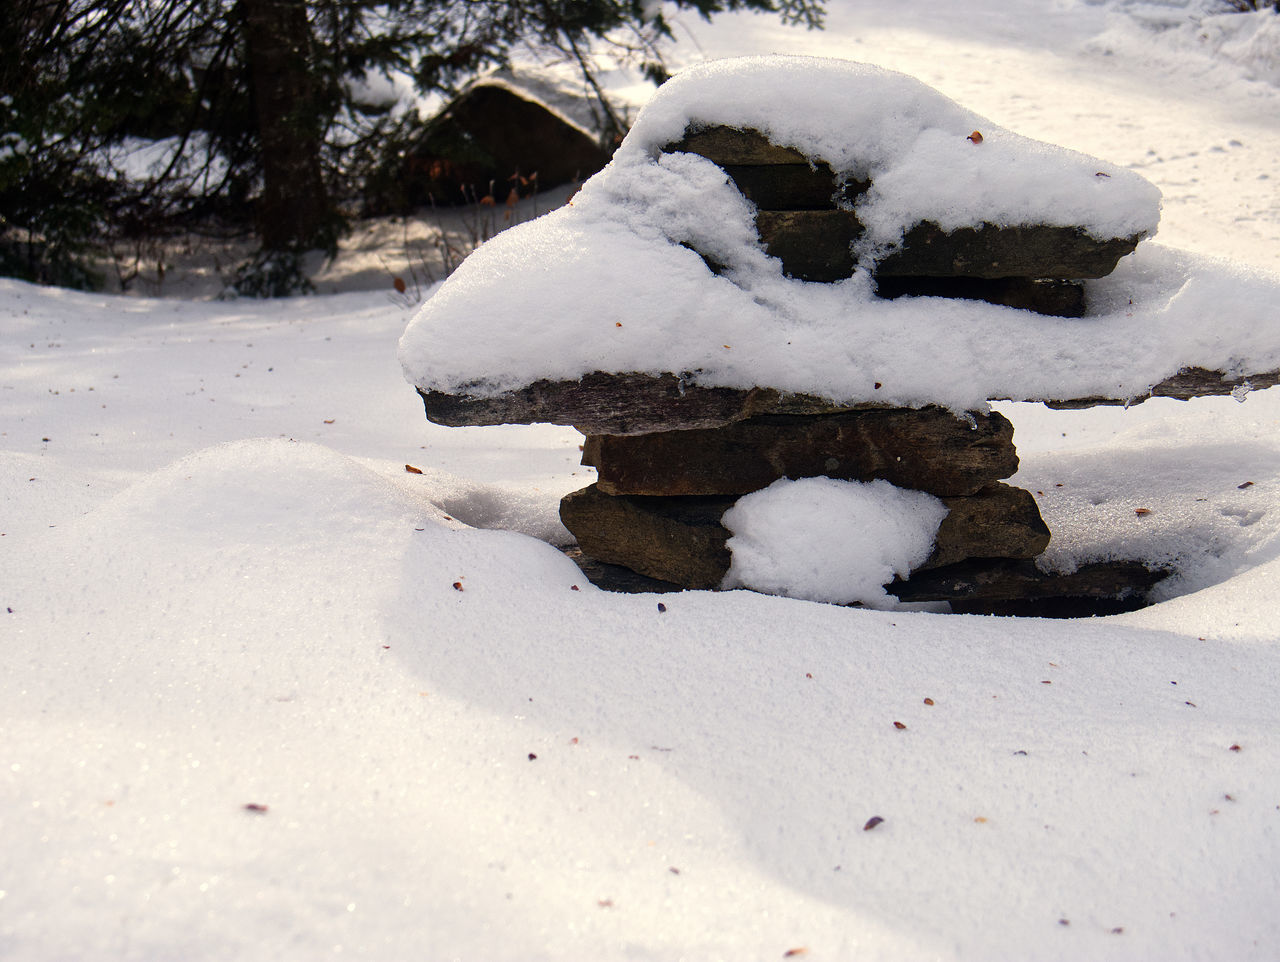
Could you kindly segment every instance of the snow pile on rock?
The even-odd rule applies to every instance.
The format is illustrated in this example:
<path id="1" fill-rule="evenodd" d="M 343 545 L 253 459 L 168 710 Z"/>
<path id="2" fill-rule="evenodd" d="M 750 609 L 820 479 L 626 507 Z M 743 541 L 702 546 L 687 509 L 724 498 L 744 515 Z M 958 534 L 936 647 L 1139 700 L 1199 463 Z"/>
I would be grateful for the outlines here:
<path id="1" fill-rule="evenodd" d="M 983 224 L 1080 226 L 1099 238 L 1155 233 L 1159 217 L 1159 191 L 1137 174 L 1065 149 L 1038 142 L 1002 129 L 912 77 L 866 64 L 809 57 L 755 57 L 709 62 L 683 72 L 664 85 L 641 114 L 617 158 L 618 173 L 608 180 L 618 184 L 633 165 L 650 160 L 663 145 L 680 140 L 687 128 L 719 125 L 760 131 L 773 143 L 793 147 L 808 157 L 828 163 L 842 178 L 871 180 L 871 194 L 857 205 L 859 217 L 875 244 L 896 244 L 905 229 L 927 219 L 949 230 Z M 969 137 L 975 129 L 981 133 L 980 148 Z"/>
<path id="2" fill-rule="evenodd" d="M 1248 374 L 1280 367 L 1280 333 L 1272 322 L 1280 279 L 1145 244 L 1109 277 L 1087 281 L 1088 316 L 1080 320 L 1049 318 L 983 303 L 930 297 L 876 298 L 868 268 L 914 224 L 929 218 L 946 227 L 1039 224 L 1073 226 L 1104 236 L 1149 234 L 1157 228 L 1159 191 L 1130 171 L 1008 133 L 903 74 L 836 60 L 771 57 L 707 63 L 678 75 L 655 95 L 610 166 L 587 183 L 572 205 L 505 232 L 475 252 L 426 304 L 400 342 L 407 378 L 421 389 L 488 397 L 545 379 L 574 380 L 594 371 L 687 374 L 691 384 L 737 388 L 768 387 L 847 401 L 916 408 L 935 402 L 959 411 L 982 409 L 988 399 L 1140 396 L 1152 385 L 1190 365 Z M 691 127 L 713 124 L 752 128 L 829 164 L 838 176 L 872 178 L 854 209 L 867 230 L 857 243 L 867 258 L 851 278 L 827 285 L 792 279 L 759 245 L 750 204 L 716 165 L 696 155 L 659 153 Z M 703 257 L 721 261 L 716 274 Z"/>
<path id="3" fill-rule="evenodd" d="M 859 603 L 872 608 L 893 608 L 898 602 L 883 589 L 896 576 L 907 577 L 932 551 L 937 530 L 948 510 L 940 500 L 928 493 L 899 488 L 882 479 L 867 483 L 816 477 L 780 481 L 743 497 L 725 514 L 722 523 L 734 534 L 727 543 L 733 557 L 724 587 L 744 587 L 789 597 L 842 604 Z"/>

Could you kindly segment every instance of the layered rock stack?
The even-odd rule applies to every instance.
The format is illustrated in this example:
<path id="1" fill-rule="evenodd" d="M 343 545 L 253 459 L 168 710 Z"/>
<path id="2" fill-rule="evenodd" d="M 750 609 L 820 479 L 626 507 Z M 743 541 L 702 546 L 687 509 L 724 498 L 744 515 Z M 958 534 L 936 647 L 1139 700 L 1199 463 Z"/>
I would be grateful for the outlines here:
<path id="1" fill-rule="evenodd" d="M 1068 574 L 1045 574 L 1035 563 L 1050 539 L 1032 494 L 1001 483 L 1018 467 L 1009 423 L 984 407 L 987 400 L 1032 401 L 1064 407 L 1138 403 L 1149 397 L 1237 396 L 1280 383 L 1255 286 L 1244 280 L 1232 337 L 1201 338 L 1193 315 L 1215 311 L 1205 286 L 1192 298 L 1169 253 L 1152 252 L 1146 268 L 1102 285 L 1084 283 L 1105 276 L 1159 224 L 1159 192 L 1131 170 L 1004 132 L 910 78 L 865 65 L 811 58 L 747 58 L 692 67 L 662 86 L 607 166 L 585 187 L 580 201 L 489 241 L 427 301 L 400 341 L 401 359 L 431 421 L 452 426 L 542 423 L 572 425 L 585 435 L 584 461 L 598 468 L 599 482 L 564 499 L 561 515 L 587 557 L 579 562 L 595 582 L 628 590 L 721 587 L 732 562 L 723 516 L 736 500 L 786 477 L 882 482 L 935 495 L 948 507 L 929 557 L 886 589 L 903 601 L 948 601 L 958 610 L 1045 614 L 1046 599 L 1100 599 L 1127 606 L 1163 575 L 1136 560 L 1083 566 Z M 879 487 L 828 501 L 893 512 L 893 494 Z M 884 536 L 849 542 L 871 564 Z M 984 301 L 999 307 L 954 309 L 940 298 Z M 921 296 L 919 304 L 889 306 L 875 299 Z M 1087 333 L 1072 318 L 1088 314 Z"/>
<path id="2" fill-rule="evenodd" d="M 638 435 L 589 435 L 584 446 L 583 463 L 598 468 L 598 482 L 563 499 L 560 514 L 585 554 L 597 560 L 624 566 L 648 577 L 690 588 L 717 588 L 729 568 L 728 532 L 721 524 L 722 515 L 742 496 L 784 478 L 824 477 L 854 481 L 886 480 L 899 487 L 924 491 L 940 498 L 948 510 L 925 568 L 941 569 L 974 559 L 1032 559 L 1046 548 L 1050 535 L 1029 492 L 1000 482 L 1018 469 L 1010 422 L 998 413 L 963 419 L 936 407 L 920 410 L 874 409 L 805 416 L 772 415 L 749 419 L 721 428 L 660 432 Z"/>
<path id="3" fill-rule="evenodd" d="M 1054 316 L 1080 317 L 1085 310 L 1083 279 L 1107 276 L 1121 257 L 1134 251 L 1140 236 L 1098 239 L 1077 228 L 1056 226 L 984 226 L 947 231 L 927 220 L 908 229 L 899 248 L 878 260 L 873 271 L 879 296 L 927 295 L 977 299 Z M 854 250 L 864 230 L 852 208 L 859 195 L 870 189 L 870 182 L 854 180 L 838 182 L 828 164 L 811 161 L 793 148 L 775 146 L 758 132 L 718 126 L 691 131 L 665 150 L 700 154 L 723 168 L 741 192 L 757 207 L 756 226 L 764 250 L 781 260 L 785 274 L 801 280 L 831 282 L 852 276 L 858 263 Z M 970 134 L 980 142 L 980 132 Z"/>
<path id="4" fill-rule="evenodd" d="M 1050 535 L 1031 493 L 1000 482 L 1018 469 L 1011 424 L 999 413 L 958 416 L 941 408 L 812 408 L 799 413 L 751 414 L 752 404 L 744 403 L 735 419 L 726 419 L 711 398 L 704 428 L 694 399 L 662 418 L 602 434 L 586 416 L 583 462 L 598 469 L 598 483 L 563 498 L 560 515 L 588 558 L 623 567 L 661 583 L 695 589 L 719 588 L 732 562 L 722 515 L 742 496 L 784 478 L 824 477 L 862 482 L 880 479 L 939 497 L 948 509 L 931 554 L 914 578 L 889 588 L 910 600 L 993 601 L 1097 591 L 1081 579 L 1049 587 L 1030 562 L 1048 546 Z M 1137 244 L 1139 237 L 1099 240 L 1071 227 L 983 227 L 946 232 L 928 222 L 907 231 L 900 249 L 878 261 L 874 274 L 880 296 L 919 294 L 973 298 L 1058 316 L 1079 316 L 1085 310 L 1081 278 L 1104 276 Z M 869 184 L 837 181 L 830 168 L 750 131 L 714 127 L 690 132 L 665 150 L 694 152 L 717 163 L 756 208 L 756 226 L 762 246 L 791 277 L 828 283 L 852 276 L 857 266 L 857 241 L 862 232 L 852 202 Z M 617 412 L 629 408 L 625 380 L 606 406 Z M 653 411 L 651 384 L 637 406 Z M 758 407 L 777 411 L 766 397 Z M 719 266 L 703 254 L 713 272 Z"/>

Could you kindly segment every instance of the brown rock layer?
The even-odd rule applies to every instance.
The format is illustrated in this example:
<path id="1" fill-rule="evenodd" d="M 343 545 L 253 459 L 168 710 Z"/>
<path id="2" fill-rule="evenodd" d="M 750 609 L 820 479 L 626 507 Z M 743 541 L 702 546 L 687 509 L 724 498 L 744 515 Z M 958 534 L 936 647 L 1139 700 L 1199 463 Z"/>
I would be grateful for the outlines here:
<path id="1" fill-rule="evenodd" d="M 722 515 L 738 500 L 731 496 L 675 497 L 608 495 L 593 485 L 562 498 L 560 513 L 563 523 L 575 536 L 583 553 L 599 561 L 622 565 L 643 575 L 695 589 L 714 589 L 720 585 L 732 559 L 726 543 L 731 534 L 721 524 Z M 994 484 L 971 496 L 941 498 L 950 513 L 939 528 L 933 555 L 921 568 L 949 565 L 975 557 L 1032 558 L 1044 551 L 1050 536 L 1029 493 L 1008 485 Z"/>
<path id="2" fill-rule="evenodd" d="M 790 394 L 767 388 L 745 389 L 697 386 L 677 374 L 616 373 L 592 372 L 577 380 L 554 381 L 541 379 L 523 388 L 492 395 L 419 390 L 428 420 L 448 426 L 548 423 L 574 426 L 584 433 L 625 435 L 720 426 L 763 414 L 809 414 L 828 413 L 873 405 L 848 405 L 810 395 Z"/>
<path id="3" fill-rule="evenodd" d="M 906 231 L 900 250 L 882 259 L 876 266 L 877 276 L 902 276 L 1006 278 L 1017 277 L 1070 279 L 1103 277 L 1111 273 L 1119 259 L 1135 249 L 1141 236 L 1098 240 L 1079 228 L 1040 225 L 1022 226 L 999 226 L 991 224 L 945 232 L 935 224 L 924 222 Z"/>
<path id="4" fill-rule="evenodd" d="M 947 232 L 926 221 L 908 230 L 899 249 L 876 263 L 875 276 L 937 278 L 953 277 L 992 279 L 1015 278 L 1077 279 L 1102 277 L 1113 271 L 1119 258 L 1135 250 L 1139 236 L 1098 240 L 1078 228 L 1037 225 L 1004 227 L 989 224 Z M 853 210 L 760 210 L 756 217 L 757 230 L 767 253 L 780 259 L 786 275 L 809 281 L 835 281 L 851 276 L 858 263 L 849 247 L 864 231 Z"/>
<path id="5" fill-rule="evenodd" d="M 560 519 L 575 536 L 583 554 L 598 561 L 621 565 L 646 576 L 693 589 L 718 588 L 731 561 L 726 542 L 729 534 L 719 521 L 736 499 L 730 497 L 670 497 L 608 496 L 593 485 L 563 497 L 560 507 Z"/>
<path id="6" fill-rule="evenodd" d="M 863 232 L 862 225 L 851 211 L 833 210 L 791 210 L 777 211 L 759 210 L 755 218 L 758 235 L 766 253 L 782 261 L 782 270 L 787 276 L 807 281 L 828 282 L 851 277 L 857 265 L 851 246 Z"/>
<path id="7" fill-rule="evenodd" d="M 720 126 L 697 129 L 689 128 L 682 139 L 663 148 L 664 152 L 686 152 L 699 154 L 722 167 L 734 165 L 760 166 L 809 164 L 808 158 L 794 148 L 775 145 L 757 131 Z"/>
<path id="8" fill-rule="evenodd" d="M 746 389 L 698 386 L 675 374 L 613 373 L 596 371 L 576 380 L 555 381 L 542 379 L 523 388 L 494 394 L 419 390 L 428 420 L 448 426 L 548 423 L 575 426 L 585 434 L 628 434 L 713 427 L 764 414 L 816 414 L 881 407 L 870 403 L 842 403 L 810 395 L 794 394 L 761 387 Z M 1192 367 L 1161 381 L 1141 393 L 1058 398 L 1041 395 L 1007 396 L 991 400 L 1034 401 L 1065 409 L 1140 403 L 1151 397 L 1189 398 L 1227 395 L 1243 389 L 1259 390 L 1280 384 L 1280 369 L 1241 375 Z"/>
<path id="9" fill-rule="evenodd" d="M 949 565 L 971 558 L 1031 559 L 1042 553 L 1050 542 L 1050 533 L 1041 516 L 1033 496 L 1023 489 L 997 482 L 972 496 L 940 498 L 950 511 L 939 527 L 933 553 L 920 569 Z"/>
<path id="10" fill-rule="evenodd" d="M 1012 475 L 1018 467 L 1011 424 L 1001 414 L 973 415 L 971 423 L 939 407 L 919 410 L 874 409 L 813 416 L 767 415 L 712 429 L 659 432 L 633 436 L 591 435 L 585 441 L 582 463 L 598 468 L 598 487 L 603 493 L 642 495 L 742 495 L 764 487 L 779 479 L 824 476 L 844 480 L 886 479 L 895 485 L 943 495 L 972 494 L 989 483 Z"/>
<path id="11" fill-rule="evenodd" d="M 850 247 L 864 232 L 853 206 L 871 184 L 863 179 L 840 183 L 827 163 L 806 158 L 797 149 L 772 144 L 758 131 L 713 127 L 690 132 L 664 150 L 696 153 L 721 166 L 743 194 L 757 206 L 756 225 L 762 245 L 769 254 L 781 260 L 784 274 L 807 281 L 828 282 L 850 277 L 859 264 Z M 875 278 L 964 278 L 994 280 L 1073 279 L 1101 277 L 1111 273 L 1119 259 L 1134 250 L 1141 236 L 1096 239 L 1077 227 L 1038 225 L 985 225 L 948 231 L 933 222 L 920 222 L 907 231 L 899 248 L 875 264 Z M 1064 292 L 1023 287 L 1012 301 L 1003 287 L 988 289 L 970 286 L 968 295 L 945 293 L 941 296 L 966 296 L 1058 316 L 1081 316 L 1084 307 L 1063 303 Z"/>
<path id="12" fill-rule="evenodd" d="M 857 181 L 839 185 L 827 164 L 812 165 L 801 163 L 795 164 L 763 166 L 723 165 L 723 168 L 742 194 L 762 211 L 821 211 L 850 206 L 857 196 L 869 187 L 869 182 Z"/>
<path id="13" fill-rule="evenodd" d="M 999 610 L 979 603 L 1056 598 L 1125 598 L 1143 593 L 1169 574 L 1168 569 L 1152 568 L 1138 561 L 1122 561 L 1088 564 L 1069 574 L 1041 573 L 1030 560 L 972 559 L 967 561 L 913 574 L 909 580 L 897 580 L 886 588 L 904 602 L 929 601 L 950 601 L 957 607 L 972 605 L 972 610 Z"/>
<path id="14" fill-rule="evenodd" d="M 1066 574 L 1039 571 L 1034 562 L 997 559 L 977 559 L 918 573 L 909 580 L 897 579 L 886 590 L 906 602 L 950 602 L 955 613 L 1014 615 L 1033 617 L 1088 617 L 1135 610 L 1145 606 L 1149 589 L 1170 574 L 1169 569 L 1151 568 L 1138 561 L 1115 561 L 1082 565 L 1077 571 Z M 603 563 L 584 556 L 578 547 L 564 549 L 592 583 L 604 590 L 629 593 L 681 591 L 680 585 L 646 577 L 621 566 Z"/>
<path id="15" fill-rule="evenodd" d="M 879 297 L 892 299 L 903 296 L 924 296 L 976 300 L 1057 317 L 1083 317 L 1086 309 L 1084 284 L 1079 281 L 1032 278 L 892 277 L 876 275 L 876 292 Z"/>

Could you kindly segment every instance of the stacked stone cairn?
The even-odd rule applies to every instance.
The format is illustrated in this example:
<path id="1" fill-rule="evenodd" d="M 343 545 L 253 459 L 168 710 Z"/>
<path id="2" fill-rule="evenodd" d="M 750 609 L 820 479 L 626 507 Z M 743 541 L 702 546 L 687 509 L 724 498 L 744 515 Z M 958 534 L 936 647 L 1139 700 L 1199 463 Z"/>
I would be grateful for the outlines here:
<path id="1" fill-rule="evenodd" d="M 783 478 L 825 477 L 853 481 L 881 480 L 938 496 L 949 510 L 928 560 L 907 579 L 888 586 L 903 601 L 950 601 L 957 610 L 1001 610 L 1016 602 L 1052 598 L 1119 598 L 1151 584 L 1159 576 L 1136 564 L 1051 577 L 1036 571 L 1033 561 L 1051 539 L 1031 493 L 1001 482 L 1018 468 L 1011 423 L 998 413 L 957 415 L 940 408 L 841 407 L 769 392 L 678 392 L 660 379 L 622 376 L 596 387 L 587 383 L 565 400 L 569 407 L 583 407 L 575 423 L 587 434 L 582 461 L 598 469 L 598 482 L 563 498 L 560 515 L 587 558 L 635 571 L 649 587 L 719 588 L 732 561 L 722 517 L 738 498 Z M 881 260 L 874 273 L 879 296 L 925 295 L 972 298 L 1057 316 L 1081 316 L 1085 310 L 1082 279 L 1105 276 L 1140 238 L 1097 239 L 1074 227 L 984 227 L 947 232 L 923 222 L 908 231 L 899 250 Z M 789 276 L 829 283 L 852 275 L 856 267 L 854 244 L 861 231 L 852 203 L 869 183 L 837 183 L 830 168 L 750 131 L 715 127 L 690 132 L 666 150 L 698 153 L 720 166 L 757 209 L 756 224 L 761 243 Z M 632 405 L 649 412 L 638 420 L 595 415 L 598 409 L 623 410 Z M 536 403 L 557 406 L 552 384 Z"/>
<path id="2" fill-rule="evenodd" d="M 762 386 L 744 389 L 700 385 L 686 374 L 596 371 L 572 380 L 542 379 L 496 395 L 445 392 L 419 387 L 428 419 L 447 426 L 547 422 L 574 425 L 586 436 L 582 461 L 598 470 L 598 482 L 563 498 L 560 517 L 579 542 L 578 562 L 596 584 L 620 590 L 714 589 L 721 586 L 732 561 L 722 517 L 738 498 L 783 478 L 824 477 L 854 481 L 882 480 L 939 497 L 948 509 L 929 559 L 886 589 L 904 602 L 950 602 L 953 610 L 1013 614 L 1090 614 L 1141 607 L 1146 590 L 1167 573 L 1132 560 L 1082 566 L 1070 574 L 1045 574 L 1034 562 L 1051 538 L 1032 493 L 1001 483 L 1018 469 L 1010 423 L 998 413 L 957 414 L 937 407 L 901 410 L 872 402 L 848 404 Z M 909 228 L 897 249 L 877 259 L 871 272 L 879 297 L 915 295 L 976 299 L 1057 317 L 1081 316 L 1086 308 L 1083 280 L 1108 275 L 1141 236 L 1097 238 L 1078 228 L 1049 225 L 1008 227 L 991 224 L 948 231 L 926 220 Z M 718 126 L 687 129 L 665 152 L 694 152 L 717 164 L 755 207 L 758 240 L 789 276 L 818 284 L 850 277 L 858 267 L 860 225 L 854 203 L 868 182 L 838 182 L 829 167 L 751 131 Z M 1148 396 L 1190 397 L 1241 390 L 1241 377 L 1189 367 L 1151 388 Z M 1140 396 L 1043 399 L 1057 407 L 1139 402 Z M 1280 371 L 1251 376 L 1243 389 L 1280 383 Z M 711 271 L 722 270 L 712 257 L 699 251 Z"/>
<path id="3" fill-rule="evenodd" d="M 1035 565 L 1050 539 L 1033 494 L 1002 482 L 1018 469 L 1010 423 L 998 413 L 893 408 L 876 400 L 879 383 L 855 402 L 792 392 L 767 384 L 739 388 L 700 383 L 699 371 L 612 368 L 538 377 L 495 393 L 482 376 L 441 389 L 434 374 L 417 385 L 429 420 L 451 426 L 539 423 L 573 425 L 586 436 L 582 460 L 598 470 L 598 482 L 562 499 L 561 517 L 580 545 L 570 551 L 594 583 L 619 590 L 713 589 L 723 586 L 733 559 L 722 517 L 739 498 L 782 479 L 821 477 L 863 482 L 877 480 L 937 496 L 948 508 L 929 557 L 911 573 L 885 587 L 903 602 L 949 602 L 953 610 L 1037 614 L 1087 614 L 1141 607 L 1148 589 L 1166 573 L 1134 560 L 1085 565 L 1070 573 L 1048 575 Z M 694 122 L 685 127 L 661 152 L 697 154 L 719 167 L 753 207 L 757 240 L 790 277 L 817 285 L 866 274 L 880 297 L 920 296 L 971 299 L 1057 317 L 1081 317 L 1087 312 L 1085 280 L 1107 276 L 1144 235 L 1098 237 L 1079 227 L 1049 224 L 1006 226 L 991 222 L 953 230 L 926 219 L 909 226 L 892 250 L 873 250 L 858 215 L 859 198 L 873 186 L 858 179 L 838 179 L 827 164 L 750 129 Z M 1280 383 L 1280 371 L 1226 371 L 1187 365 L 1135 395 L 1131 383 L 1085 396 L 1057 397 L 1026 388 L 1012 401 L 1041 401 L 1055 408 L 1138 403 L 1149 397 L 1237 396 Z M 712 273 L 725 273 L 714 252 L 690 244 Z M 444 313 L 473 311 L 464 293 Z M 427 307 L 435 323 L 462 321 Z"/>

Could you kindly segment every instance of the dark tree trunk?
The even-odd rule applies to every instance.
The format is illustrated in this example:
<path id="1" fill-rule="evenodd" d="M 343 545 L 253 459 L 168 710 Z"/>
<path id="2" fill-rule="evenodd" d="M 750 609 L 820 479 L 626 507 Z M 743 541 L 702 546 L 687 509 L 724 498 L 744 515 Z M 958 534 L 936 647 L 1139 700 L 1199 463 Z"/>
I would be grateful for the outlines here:
<path id="1" fill-rule="evenodd" d="M 322 108 L 313 71 L 312 42 L 305 0 L 243 0 L 247 53 L 259 127 L 264 183 L 257 213 L 262 246 L 267 251 L 331 250 L 336 241 L 339 220 L 326 189 L 320 162 L 324 129 Z"/>

